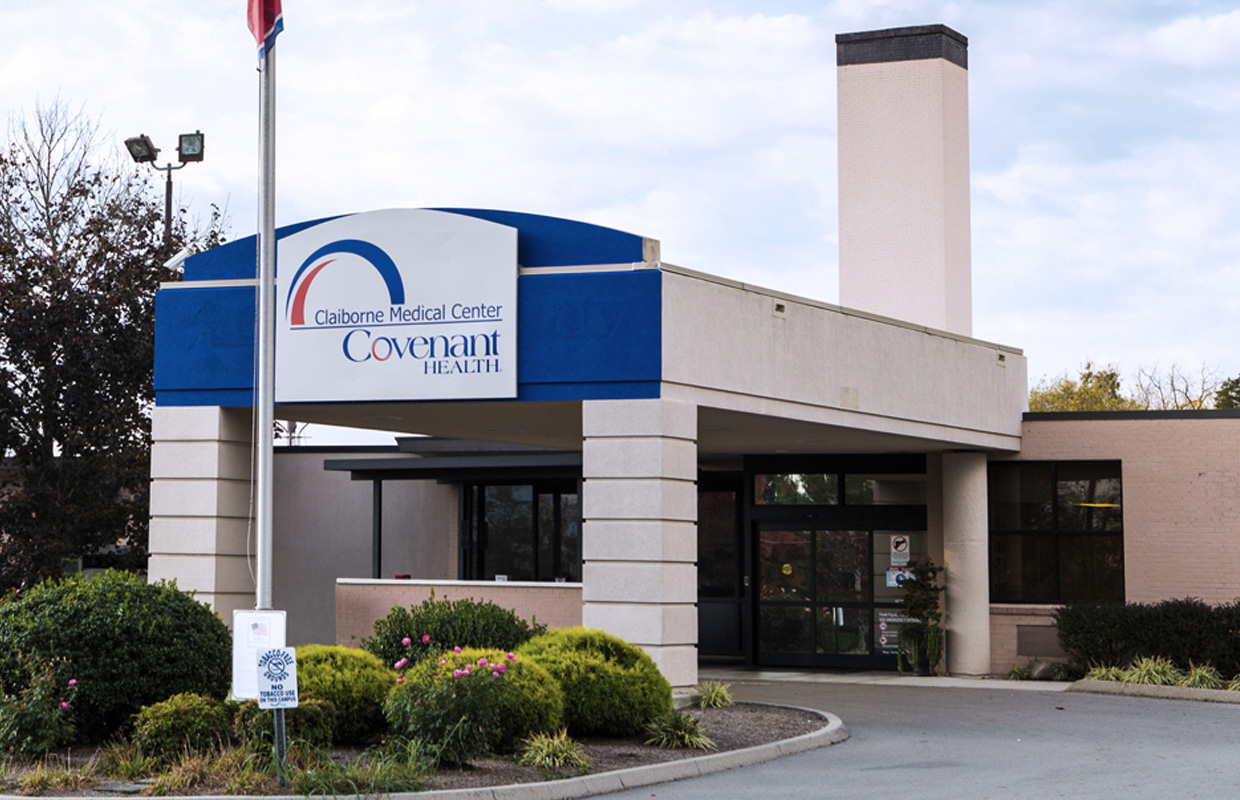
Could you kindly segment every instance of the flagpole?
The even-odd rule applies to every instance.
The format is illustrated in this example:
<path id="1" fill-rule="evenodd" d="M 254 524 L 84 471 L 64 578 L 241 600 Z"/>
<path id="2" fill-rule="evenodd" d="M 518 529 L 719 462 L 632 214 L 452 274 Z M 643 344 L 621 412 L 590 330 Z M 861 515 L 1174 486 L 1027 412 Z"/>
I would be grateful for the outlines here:
<path id="1" fill-rule="evenodd" d="M 257 448 L 256 481 L 256 610 L 272 610 L 273 508 L 274 381 L 274 309 L 275 245 L 274 202 L 275 176 L 275 85 L 276 63 L 274 46 L 265 47 L 260 75 L 260 142 L 259 225 L 258 237 L 259 259 L 257 301 L 258 326 L 257 357 Z"/>

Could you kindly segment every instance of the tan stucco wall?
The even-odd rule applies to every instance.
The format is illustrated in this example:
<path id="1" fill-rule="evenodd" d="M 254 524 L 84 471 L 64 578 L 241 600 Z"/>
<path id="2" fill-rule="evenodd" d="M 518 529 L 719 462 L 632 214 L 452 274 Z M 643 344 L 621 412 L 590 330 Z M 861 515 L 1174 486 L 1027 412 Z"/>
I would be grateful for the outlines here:
<path id="1" fill-rule="evenodd" d="M 663 349 L 664 397 L 706 406 L 926 439 L 929 450 L 948 442 L 953 448 L 1017 450 L 1021 415 L 1026 407 L 1027 377 L 1025 357 L 1011 348 L 854 313 L 827 305 L 687 272 L 665 269 L 663 280 Z"/>
<path id="2" fill-rule="evenodd" d="M 971 336 L 970 192 L 967 70 L 943 59 L 914 60 L 841 66 L 838 71 L 838 143 L 840 238 L 840 305 Z"/>
<path id="3" fill-rule="evenodd" d="M 290 645 L 336 641 L 334 586 L 337 578 L 370 578 L 372 573 L 372 482 L 351 480 L 348 472 L 325 471 L 323 462 L 334 455 L 312 449 L 292 447 L 278 449 L 275 456 L 273 586 L 273 605 L 288 612 L 288 638 Z M 456 577 L 455 533 L 458 500 L 456 488 L 429 481 L 384 481 L 382 575 L 407 574 L 416 578 L 443 579 Z"/>
<path id="4" fill-rule="evenodd" d="M 471 599 L 490 602 L 513 611 L 523 620 L 534 620 L 551 628 L 579 626 L 582 622 L 582 587 L 580 583 L 483 582 L 449 581 L 341 580 L 335 585 L 336 621 L 335 643 L 347 646 L 360 646 L 360 641 L 373 635 L 373 622 L 384 617 L 396 606 L 408 607 L 422 603 L 433 594 L 439 600 Z"/>

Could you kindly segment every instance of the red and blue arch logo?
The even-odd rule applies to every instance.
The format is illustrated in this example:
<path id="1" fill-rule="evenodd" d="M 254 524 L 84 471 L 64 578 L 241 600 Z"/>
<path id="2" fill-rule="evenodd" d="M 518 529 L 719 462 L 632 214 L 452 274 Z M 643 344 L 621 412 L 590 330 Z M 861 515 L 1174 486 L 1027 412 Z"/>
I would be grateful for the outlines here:
<path id="1" fill-rule="evenodd" d="M 323 269 L 338 259 L 328 257 L 349 254 L 357 256 L 374 268 L 385 283 L 391 305 L 403 305 L 405 301 L 405 290 L 399 270 L 390 256 L 378 246 L 366 241 L 354 239 L 345 239 L 326 244 L 307 257 L 295 274 L 289 288 L 286 303 L 287 314 L 290 326 L 305 326 L 305 305 L 310 286 Z"/>

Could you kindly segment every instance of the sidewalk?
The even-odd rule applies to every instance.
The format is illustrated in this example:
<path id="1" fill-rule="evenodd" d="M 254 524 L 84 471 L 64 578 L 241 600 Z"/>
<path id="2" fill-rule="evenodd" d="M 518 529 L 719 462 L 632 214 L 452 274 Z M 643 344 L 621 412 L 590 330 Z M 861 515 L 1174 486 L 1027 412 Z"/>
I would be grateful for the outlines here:
<path id="1" fill-rule="evenodd" d="M 842 684 L 879 685 L 931 688 L 993 689 L 1007 691 L 1066 692 L 1073 684 L 1069 682 L 1039 681 L 1013 681 L 1000 678 L 946 677 L 935 676 L 923 677 L 880 671 L 830 673 L 783 670 L 705 666 L 699 670 L 699 681 L 712 680 L 735 684 L 785 682 Z"/>

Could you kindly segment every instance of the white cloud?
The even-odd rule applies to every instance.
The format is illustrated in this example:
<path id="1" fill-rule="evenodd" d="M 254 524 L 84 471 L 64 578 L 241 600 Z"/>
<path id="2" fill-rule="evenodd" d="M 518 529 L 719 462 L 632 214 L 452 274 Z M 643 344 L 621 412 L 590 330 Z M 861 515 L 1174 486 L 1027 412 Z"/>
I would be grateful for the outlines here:
<path id="1" fill-rule="evenodd" d="M 1167 62 L 1199 68 L 1240 64 L 1240 8 L 1226 13 L 1205 17 L 1193 15 L 1178 19 L 1151 32 L 1147 38 L 1155 54 Z"/>

